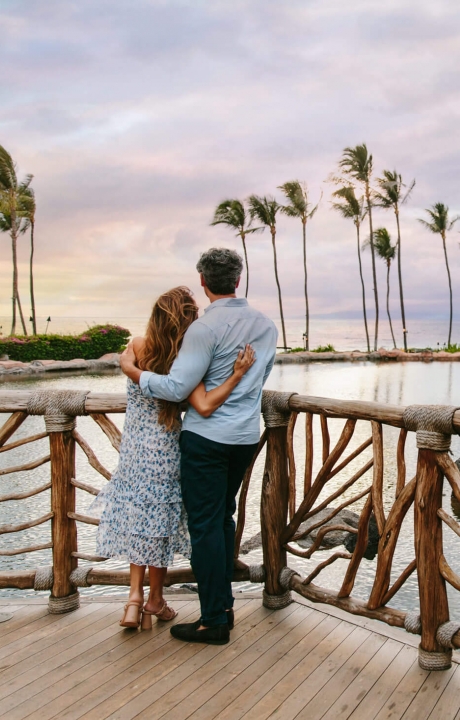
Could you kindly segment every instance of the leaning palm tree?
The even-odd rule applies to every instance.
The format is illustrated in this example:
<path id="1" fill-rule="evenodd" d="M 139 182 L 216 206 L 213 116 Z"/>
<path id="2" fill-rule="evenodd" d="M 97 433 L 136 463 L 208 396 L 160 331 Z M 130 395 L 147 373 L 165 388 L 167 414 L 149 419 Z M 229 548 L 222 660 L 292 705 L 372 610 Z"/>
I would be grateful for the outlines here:
<path id="1" fill-rule="evenodd" d="M 340 213 L 345 218 L 352 219 L 356 227 L 357 247 L 359 270 L 362 292 L 363 314 L 368 353 L 370 351 L 370 347 L 365 296 L 365 288 L 362 269 L 361 251 L 360 242 L 360 228 L 366 214 L 364 207 L 364 198 L 357 199 L 353 186 L 344 186 L 333 193 L 333 197 L 337 198 L 342 202 L 336 202 L 331 206 Z"/>
<path id="2" fill-rule="evenodd" d="M 412 181 L 407 189 L 402 180 L 402 176 L 395 171 L 383 170 L 383 177 L 376 179 L 380 190 L 376 195 L 377 204 L 388 209 L 393 208 L 396 217 L 397 233 L 397 250 L 398 272 L 401 313 L 401 317 L 403 328 L 404 349 L 407 351 L 407 328 L 405 316 L 401 263 L 401 242 L 400 221 L 399 217 L 400 213 L 400 206 L 404 204 L 408 199 L 415 185 L 415 180 Z"/>
<path id="3" fill-rule="evenodd" d="M 279 305 L 283 339 L 283 346 L 285 350 L 287 347 L 284 316 L 283 311 L 281 291 L 278 275 L 276 247 L 276 219 L 277 213 L 281 210 L 281 206 L 272 196 L 266 196 L 262 197 L 255 195 L 251 195 L 248 199 L 249 211 L 252 219 L 256 218 L 263 226 L 269 228 L 271 235 L 273 251 L 275 277 L 278 293 Z"/>
<path id="4" fill-rule="evenodd" d="M 246 211 L 242 202 L 238 200 L 232 200 L 228 199 L 220 203 L 216 208 L 211 226 L 220 224 L 224 224 L 236 230 L 236 235 L 240 237 L 242 241 L 246 268 L 246 284 L 245 297 L 248 297 L 249 277 L 249 270 L 246 243 L 246 236 L 251 233 L 258 232 L 262 228 L 254 228 L 250 227 L 252 219 L 247 217 Z"/>
<path id="5" fill-rule="evenodd" d="M 8 232 L 11 238 L 13 267 L 12 294 L 12 318 L 11 335 L 16 332 L 16 305 L 19 312 L 23 331 L 26 336 L 27 332 L 19 296 L 18 281 L 17 242 L 19 236 L 23 229 L 23 218 L 22 213 L 23 201 L 32 180 L 33 175 L 27 175 L 24 181 L 19 182 L 17 177 L 15 164 L 6 149 L 0 145 L 0 231 Z"/>
<path id="6" fill-rule="evenodd" d="M 377 350 L 378 338 L 379 310 L 378 294 L 373 233 L 372 212 L 373 200 L 372 195 L 371 184 L 373 165 L 373 159 L 372 155 L 368 153 L 367 146 L 363 143 L 352 148 L 348 147 L 343 150 L 342 157 L 339 162 L 339 166 L 348 182 L 351 179 L 359 183 L 363 188 L 365 198 L 367 214 L 369 219 L 369 242 L 371 250 L 374 293 L 375 307 L 375 319 L 374 350 Z"/>
<path id="7" fill-rule="evenodd" d="M 313 217 L 319 207 L 319 201 L 313 208 L 309 201 L 307 185 L 296 180 L 287 182 L 278 187 L 280 188 L 289 202 L 287 205 L 281 207 L 281 212 L 290 217 L 300 218 L 302 224 L 303 240 L 304 289 L 306 313 L 305 338 L 305 348 L 309 351 L 309 313 L 307 264 L 306 245 L 306 229 L 307 221 Z"/>
<path id="8" fill-rule="evenodd" d="M 387 289 L 386 302 L 387 312 L 394 349 L 396 347 L 396 343 L 391 318 L 389 305 L 390 285 L 390 273 L 391 263 L 396 254 L 396 246 L 392 245 L 391 238 L 386 228 L 382 227 L 375 230 L 374 235 L 374 244 L 377 255 L 384 260 L 387 266 Z"/>
<path id="9" fill-rule="evenodd" d="M 449 220 L 449 207 L 441 203 L 436 203 L 426 210 L 430 219 L 427 221 L 423 219 L 418 220 L 433 233 L 441 235 L 448 278 L 450 298 L 450 316 L 449 323 L 448 346 L 451 346 L 452 322 L 453 312 L 452 289 L 451 279 L 446 246 L 446 233 L 452 229 L 455 224 L 460 218 L 458 215 Z"/>
<path id="10" fill-rule="evenodd" d="M 30 245 L 29 268 L 29 282 L 31 309 L 31 317 L 33 332 L 34 336 L 37 334 L 35 301 L 34 288 L 33 265 L 35 245 L 34 242 L 35 218 L 36 208 L 35 194 L 33 188 L 29 186 L 21 198 L 20 212 L 25 221 L 24 225 L 23 232 L 30 228 Z"/>

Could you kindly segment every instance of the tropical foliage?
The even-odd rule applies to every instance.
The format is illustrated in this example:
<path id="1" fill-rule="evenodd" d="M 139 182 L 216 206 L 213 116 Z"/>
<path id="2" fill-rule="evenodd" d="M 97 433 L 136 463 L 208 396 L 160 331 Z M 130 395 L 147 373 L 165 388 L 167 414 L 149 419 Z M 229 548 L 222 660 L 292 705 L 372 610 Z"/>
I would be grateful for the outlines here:
<path id="1" fill-rule="evenodd" d="M 306 229 L 307 221 L 312 218 L 318 209 L 319 203 L 313 206 L 309 201 L 307 184 L 296 180 L 282 184 L 279 188 L 283 193 L 288 201 L 288 204 L 281 206 L 281 212 L 287 216 L 293 218 L 301 219 L 302 227 L 303 253 L 304 283 L 305 308 L 305 349 L 309 351 L 309 312 L 308 289 L 307 257 L 306 248 Z"/>
<path id="2" fill-rule="evenodd" d="M 130 336 L 130 331 L 117 325 L 106 324 L 93 326 L 79 335 L 46 335 L 24 336 L 11 336 L 0 340 L 0 355 L 6 355 L 12 360 L 18 360 L 24 362 L 28 362 L 39 359 L 70 360 L 77 358 L 86 359 L 96 359 L 107 353 L 118 353 L 123 351 L 126 346 Z"/>
<path id="3" fill-rule="evenodd" d="M 446 245 L 446 237 L 448 232 L 453 228 L 455 224 L 460 218 L 460 215 L 449 219 L 449 207 L 441 203 L 436 203 L 430 208 L 426 209 L 429 220 L 420 219 L 421 223 L 434 234 L 440 235 L 442 240 L 445 261 L 448 278 L 450 305 L 449 324 L 448 340 L 447 345 L 451 345 L 453 309 L 452 284 Z"/>
<path id="4" fill-rule="evenodd" d="M 381 178 L 376 179 L 379 189 L 376 195 L 376 200 L 377 204 L 386 209 L 393 209 L 395 215 L 397 228 L 397 256 L 401 317 L 403 329 L 403 334 L 404 348 L 407 352 L 407 335 L 408 331 L 406 322 L 404 301 L 401 260 L 401 255 L 400 207 L 406 203 L 415 185 L 415 180 L 412 180 L 408 187 L 403 183 L 401 174 L 396 171 L 384 170 Z"/>
<path id="5" fill-rule="evenodd" d="M 246 242 L 246 235 L 257 232 L 262 228 L 255 228 L 251 227 L 252 218 L 247 215 L 244 205 L 240 200 L 234 199 L 227 199 L 220 203 L 217 207 L 215 211 L 213 220 L 210 225 L 214 226 L 220 224 L 226 225 L 236 231 L 236 235 L 240 237 L 242 242 L 245 261 L 246 273 L 246 284 L 245 297 L 248 297 L 249 281 L 249 269 Z"/>
<path id="6" fill-rule="evenodd" d="M 378 256 L 386 262 L 387 270 L 387 287 L 386 302 L 387 314 L 394 347 L 396 349 L 396 343 L 391 319 L 389 302 L 390 292 L 390 273 L 391 263 L 396 254 L 396 247 L 392 244 L 390 235 L 387 229 L 382 227 L 375 230 L 374 239 L 375 250 Z"/>

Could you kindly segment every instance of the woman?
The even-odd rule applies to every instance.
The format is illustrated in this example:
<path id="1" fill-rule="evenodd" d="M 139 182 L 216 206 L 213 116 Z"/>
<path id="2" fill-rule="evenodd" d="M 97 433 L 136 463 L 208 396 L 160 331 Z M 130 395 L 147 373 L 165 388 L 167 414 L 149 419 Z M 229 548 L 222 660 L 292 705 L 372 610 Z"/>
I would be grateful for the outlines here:
<path id="1" fill-rule="evenodd" d="M 110 482 L 98 496 L 91 509 L 101 514 L 97 537 L 97 553 L 103 557 L 125 559 L 130 561 L 130 594 L 120 626 L 152 628 L 152 615 L 163 621 L 172 620 L 177 614 L 163 599 L 163 586 L 168 566 L 172 564 L 175 552 L 190 557 L 190 545 L 180 488 L 180 461 L 179 438 L 181 423 L 179 405 L 167 401 L 146 399 L 142 394 L 139 386 L 128 379 L 127 386 L 127 410 L 121 444 L 119 465 Z M 154 305 L 144 338 L 134 338 L 133 346 L 139 368 L 162 374 L 167 374 L 181 346 L 185 332 L 198 315 L 198 308 L 189 289 L 185 287 L 177 287 L 161 295 Z M 188 398 L 188 402 L 203 416 L 209 416 L 224 402 L 254 362 L 254 351 L 247 345 L 244 351 L 240 351 L 236 360 L 233 373 L 222 385 L 207 392 L 202 381 Z M 149 569 L 150 594 L 144 606 L 143 585 L 146 565 Z"/>

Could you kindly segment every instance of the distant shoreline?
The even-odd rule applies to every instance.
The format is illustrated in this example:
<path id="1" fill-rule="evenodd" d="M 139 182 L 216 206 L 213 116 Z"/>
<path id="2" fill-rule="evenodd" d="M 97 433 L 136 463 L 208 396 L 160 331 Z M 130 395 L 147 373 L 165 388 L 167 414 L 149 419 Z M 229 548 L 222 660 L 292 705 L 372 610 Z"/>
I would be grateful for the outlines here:
<path id="1" fill-rule="evenodd" d="M 387 350 L 381 347 L 378 351 L 372 352 L 353 351 L 339 352 L 312 352 L 304 351 L 292 353 L 278 353 L 275 359 L 275 364 L 305 364 L 318 362 L 460 362 L 460 352 L 454 353 L 448 353 L 444 351 L 435 352 L 427 350 L 416 352 L 406 353 L 400 350 Z M 27 363 L 10 360 L 0 360 L 0 380 L 19 380 L 23 378 L 38 377 L 45 377 L 49 375 L 76 373 L 81 374 L 86 372 L 96 374 L 120 369 L 119 354 L 112 353 L 93 360 L 76 359 L 69 361 L 37 360 Z"/>

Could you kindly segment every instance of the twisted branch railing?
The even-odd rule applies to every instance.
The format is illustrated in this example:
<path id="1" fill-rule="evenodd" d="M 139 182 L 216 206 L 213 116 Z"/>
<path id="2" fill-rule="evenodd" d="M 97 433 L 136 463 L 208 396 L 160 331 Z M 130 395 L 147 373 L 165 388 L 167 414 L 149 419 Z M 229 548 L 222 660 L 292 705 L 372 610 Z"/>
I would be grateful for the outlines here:
<path id="1" fill-rule="evenodd" d="M 352 613 L 376 619 L 421 634 L 419 663 L 427 669 L 441 669 L 450 666 L 451 647 L 460 647 L 460 625 L 450 622 L 446 583 L 460 591 L 460 577 L 450 566 L 443 552 L 443 525 L 460 537 L 460 524 L 442 508 L 442 489 L 444 476 L 460 502 L 460 472 L 448 454 L 451 433 L 460 432 L 460 412 L 452 408 L 400 407 L 364 402 L 344 401 L 268 392 L 264 393 L 263 411 L 266 427 L 254 459 L 244 479 L 240 494 L 235 549 L 235 580 L 264 581 L 264 605 L 277 608 L 290 603 L 292 590 L 315 602 L 329 603 Z M 12 413 L 0 429 L 0 454 L 49 437 L 50 454 L 0 471 L 0 475 L 34 469 L 50 461 L 51 480 L 35 488 L 1 495 L 0 502 L 29 498 L 51 488 L 51 506 L 49 514 L 26 523 L 0 526 L 0 533 L 17 532 L 51 520 L 51 542 L 1 551 L 6 556 L 52 548 L 53 568 L 0 573 L 0 587 L 51 589 L 50 612 L 62 612 L 78 607 L 78 588 L 98 584 L 129 585 L 129 572 L 78 565 L 78 559 L 97 563 L 105 559 L 78 551 L 77 523 L 98 524 L 97 520 L 76 510 L 75 488 L 97 496 L 98 489 L 75 478 L 75 449 L 78 444 L 92 467 L 108 481 L 111 475 L 75 427 L 77 415 L 89 415 L 118 451 L 122 434 L 106 413 L 123 413 L 127 405 L 125 395 L 53 391 L 36 395 L 22 391 L 0 395 L 0 412 Z M 266 448 L 261 499 L 261 529 L 264 567 L 250 568 L 237 559 L 245 525 L 247 496 L 256 458 Z M 402 523 L 413 507 L 415 555 L 392 583 L 392 571 Z M 377 538 L 377 558 L 374 577 L 367 601 L 351 595 L 373 531 Z M 419 585 L 420 614 L 406 613 L 387 605 L 416 571 Z M 45 416 L 46 432 L 8 442 L 30 413 Z M 406 448 L 408 432 L 417 432 L 418 458 L 416 475 L 407 483 Z M 344 573 L 339 588 L 332 590 L 313 584 L 323 571 L 337 563 Z M 344 533 L 355 542 L 310 566 L 336 533 Z M 190 568 L 169 570 L 166 585 L 194 580 Z M 385 466 L 390 452 L 395 460 L 394 495 L 385 484 Z M 288 554 L 310 562 L 305 578 L 288 567 Z M 301 462 L 296 455 L 300 414 L 305 416 L 305 444 Z M 370 431 L 354 450 L 348 449 L 355 438 L 358 420 L 368 422 Z M 400 428 L 399 438 L 390 451 L 384 443 L 384 426 Z M 337 440 L 330 420 L 344 419 L 344 423 Z M 304 459 L 303 487 L 297 487 L 298 469 Z M 352 526 L 347 518 L 351 507 L 358 521 Z M 315 446 L 316 415 L 321 436 Z M 320 448 L 320 461 L 315 463 L 314 448 Z"/>

